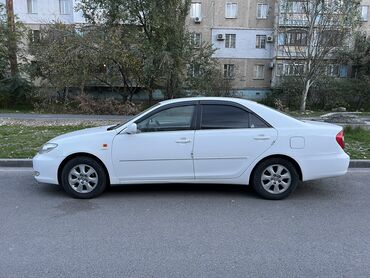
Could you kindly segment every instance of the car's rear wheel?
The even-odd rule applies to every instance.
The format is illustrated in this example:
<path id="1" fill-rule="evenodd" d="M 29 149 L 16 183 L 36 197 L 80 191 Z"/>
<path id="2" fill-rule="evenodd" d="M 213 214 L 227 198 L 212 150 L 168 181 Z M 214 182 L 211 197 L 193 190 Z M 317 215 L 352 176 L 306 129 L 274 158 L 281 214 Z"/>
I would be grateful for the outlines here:
<path id="1" fill-rule="evenodd" d="M 254 189 L 259 195 L 267 199 L 274 200 L 278 200 L 283 199 L 287 197 L 294 191 L 297 186 L 299 179 L 298 173 L 294 166 L 290 161 L 280 158 L 271 158 L 261 163 L 257 166 L 253 172 L 251 181 Z"/>
<path id="2" fill-rule="evenodd" d="M 61 183 L 66 192 L 73 197 L 83 199 L 93 198 L 103 193 L 107 185 L 107 176 L 103 167 L 101 164 L 92 158 L 88 157 L 76 157 L 67 162 L 62 171 L 61 176 Z"/>

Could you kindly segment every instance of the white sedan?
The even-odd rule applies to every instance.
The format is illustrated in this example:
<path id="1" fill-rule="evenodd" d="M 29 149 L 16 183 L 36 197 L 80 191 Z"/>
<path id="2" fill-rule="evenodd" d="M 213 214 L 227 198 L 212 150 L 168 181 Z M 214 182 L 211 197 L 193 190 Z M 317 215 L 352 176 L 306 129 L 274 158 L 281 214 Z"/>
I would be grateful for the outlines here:
<path id="1" fill-rule="evenodd" d="M 201 97 L 169 100 L 159 103 L 123 124 L 86 129 L 70 133 L 54 138 L 43 146 L 33 160 L 36 181 L 54 184 L 61 184 L 67 193 L 76 198 L 91 198 L 100 195 L 108 185 L 156 183 L 215 183 L 252 185 L 255 191 L 261 196 L 268 199 L 281 199 L 287 197 L 296 187 L 298 182 L 346 174 L 349 164 L 349 157 L 344 151 L 344 135 L 341 126 L 317 122 L 301 121 L 254 102 L 242 99 Z"/>

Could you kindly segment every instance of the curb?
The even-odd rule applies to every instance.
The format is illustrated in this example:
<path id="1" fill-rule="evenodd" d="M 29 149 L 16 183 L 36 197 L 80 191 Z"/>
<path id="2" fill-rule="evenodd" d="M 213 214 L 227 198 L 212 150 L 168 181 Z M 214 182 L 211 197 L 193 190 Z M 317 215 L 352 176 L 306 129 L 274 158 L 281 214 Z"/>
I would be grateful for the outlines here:
<path id="1" fill-rule="evenodd" d="M 0 159 L 0 167 L 32 167 L 32 159 Z M 370 168 L 370 160 L 350 160 L 350 163 L 349 168 Z"/>
<path id="2" fill-rule="evenodd" d="M 32 159 L 0 159 L 0 167 L 32 167 Z"/>
<path id="3" fill-rule="evenodd" d="M 370 160 L 350 160 L 350 163 L 349 168 L 370 168 Z"/>

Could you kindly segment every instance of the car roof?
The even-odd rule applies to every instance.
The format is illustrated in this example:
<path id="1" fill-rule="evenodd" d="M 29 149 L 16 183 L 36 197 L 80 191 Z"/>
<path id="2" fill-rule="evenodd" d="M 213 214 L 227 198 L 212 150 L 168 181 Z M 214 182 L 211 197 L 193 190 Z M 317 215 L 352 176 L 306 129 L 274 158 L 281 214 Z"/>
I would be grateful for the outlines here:
<path id="1" fill-rule="evenodd" d="M 186 97 L 182 98 L 178 98 L 166 100 L 159 102 L 162 104 L 167 104 L 180 102 L 187 101 L 194 101 L 211 100 L 226 101 L 230 101 L 240 103 L 244 103 L 244 104 L 248 103 L 252 104 L 256 104 L 256 102 L 249 100 L 239 98 L 225 97 Z"/>

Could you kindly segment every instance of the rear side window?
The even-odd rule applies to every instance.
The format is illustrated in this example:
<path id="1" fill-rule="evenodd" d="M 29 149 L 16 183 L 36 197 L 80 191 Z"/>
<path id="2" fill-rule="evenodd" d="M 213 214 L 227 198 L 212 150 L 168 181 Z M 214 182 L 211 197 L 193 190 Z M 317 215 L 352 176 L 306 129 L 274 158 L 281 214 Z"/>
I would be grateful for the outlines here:
<path id="1" fill-rule="evenodd" d="M 249 128 L 249 113 L 242 109 L 233 106 L 225 105 L 202 105 L 201 129 L 232 129 Z"/>
<path id="2" fill-rule="evenodd" d="M 202 108 L 201 129 L 231 129 L 254 128 L 269 128 L 270 126 L 264 121 L 260 118 L 254 114 L 237 107 L 229 105 L 213 105 L 203 104 Z"/>
<path id="3" fill-rule="evenodd" d="M 269 127 L 265 122 L 255 115 L 251 113 L 250 114 L 250 128 L 267 128 Z"/>

